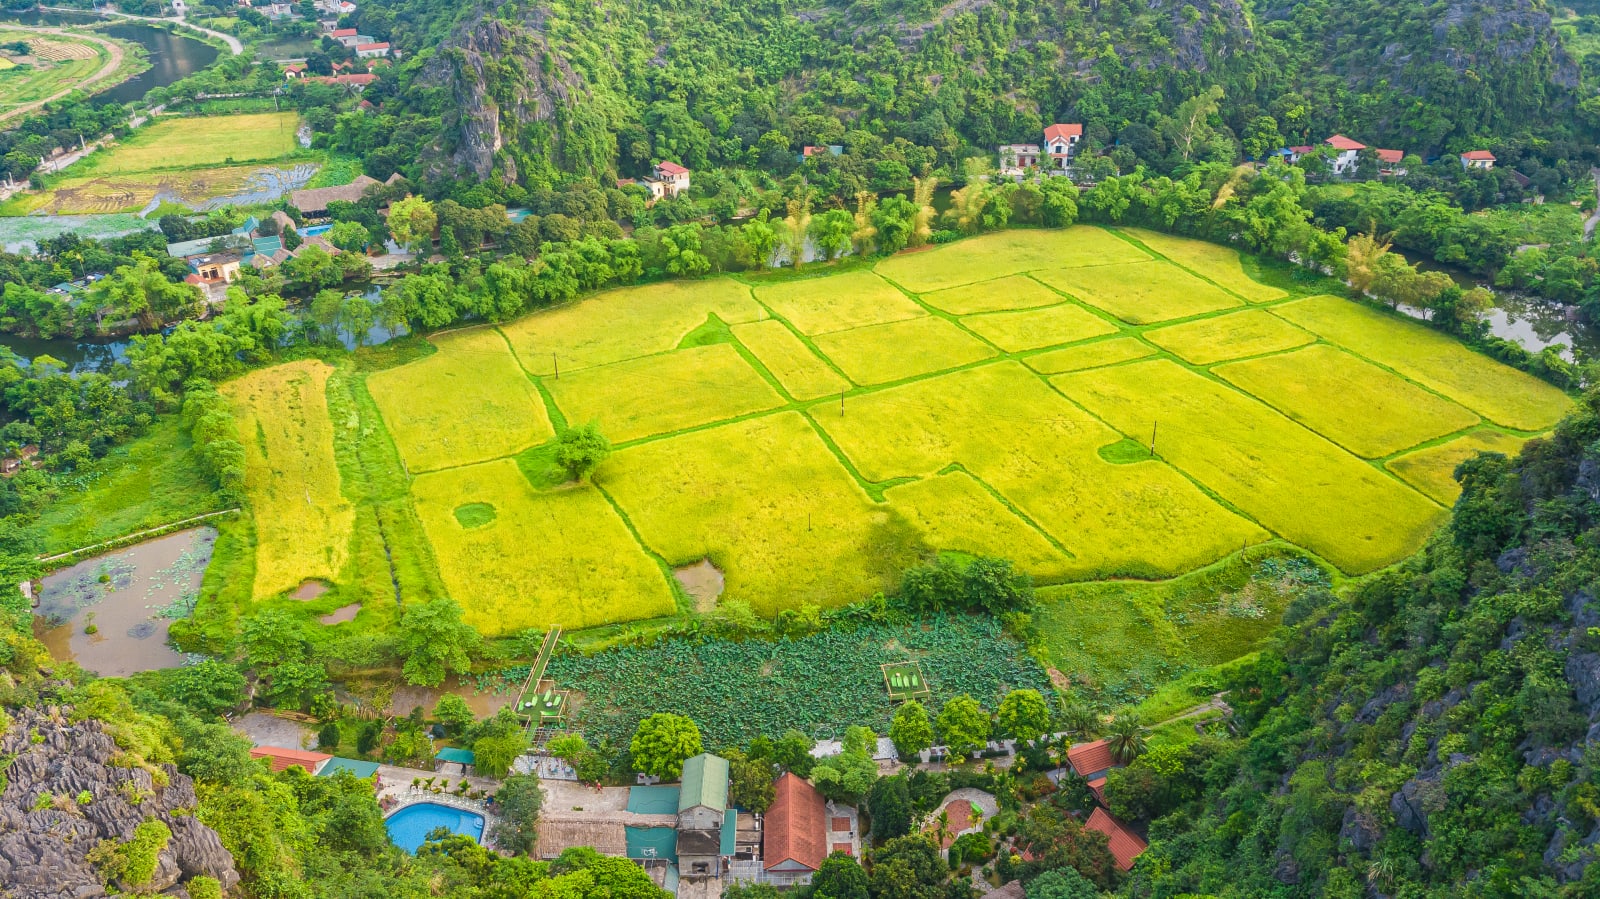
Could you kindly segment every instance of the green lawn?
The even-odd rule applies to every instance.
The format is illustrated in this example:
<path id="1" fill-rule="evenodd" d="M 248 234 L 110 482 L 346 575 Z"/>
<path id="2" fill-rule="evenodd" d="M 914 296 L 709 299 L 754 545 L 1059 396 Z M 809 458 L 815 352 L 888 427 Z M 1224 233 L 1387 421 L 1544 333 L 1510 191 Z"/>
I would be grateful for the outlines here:
<path id="1" fill-rule="evenodd" d="M 167 416 L 157 420 L 148 433 L 116 448 L 91 471 L 82 490 L 66 489 L 59 501 L 49 504 L 33 528 L 40 538 L 40 551 L 45 554 L 60 553 L 223 508 L 208 477 L 204 475 L 187 434 L 182 431 L 176 416 Z"/>

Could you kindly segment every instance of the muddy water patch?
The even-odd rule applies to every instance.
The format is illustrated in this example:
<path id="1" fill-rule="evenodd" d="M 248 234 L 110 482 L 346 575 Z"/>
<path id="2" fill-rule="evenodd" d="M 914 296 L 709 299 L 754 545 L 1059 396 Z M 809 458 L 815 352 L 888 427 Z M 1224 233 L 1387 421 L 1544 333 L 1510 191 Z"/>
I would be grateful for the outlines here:
<path id="1" fill-rule="evenodd" d="M 355 618 L 361 607 L 360 603 L 354 603 L 337 608 L 332 612 L 319 617 L 319 622 L 325 625 L 333 625 L 351 621 Z"/>
<path id="2" fill-rule="evenodd" d="M 304 601 L 316 600 L 330 589 L 329 585 L 320 580 L 305 580 L 292 594 L 293 599 Z"/>
<path id="3" fill-rule="evenodd" d="M 708 612 L 714 609 L 717 601 L 725 587 L 725 578 L 722 572 L 707 558 L 695 564 L 674 569 L 674 576 L 692 600 L 694 610 L 698 612 Z"/>
<path id="4" fill-rule="evenodd" d="M 188 658 L 168 645 L 168 632 L 171 622 L 191 615 L 204 573 L 211 559 L 216 533 L 214 528 L 202 527 L 168 535 L 127 548 L 89 559 L 44 578 L 36 611 L 35 630 L 57 660 L 70 660 L 102 676 L 127 676 L 137 672 L 182 665 Z"/>

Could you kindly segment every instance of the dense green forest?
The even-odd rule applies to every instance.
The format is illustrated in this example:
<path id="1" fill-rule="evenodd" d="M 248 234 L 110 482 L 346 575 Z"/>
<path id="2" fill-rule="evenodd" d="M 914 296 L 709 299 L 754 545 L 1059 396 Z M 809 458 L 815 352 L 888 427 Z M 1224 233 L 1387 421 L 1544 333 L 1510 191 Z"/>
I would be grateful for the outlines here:
<path id="1" fill-rule="evenodd" d="M 1416 559 L 1341 596 L 1312 590 L 1295 602 L 1274 645 L 1230 684 L 1246 740 L 1193 743 L 1180 753 L 1152 753 L 1112 779 L 1106 790 L 1115 813 L 1153 817 L 1151 855 L 1135 873 L 1130 895 L 1165 896 L 1194 891 L 1225 896 L 1593 896 L 1600 887 L 1600 754 L 1600 609 L 1594 597 L 1600 517 L 1600 397 L 1592 394 L 1550 439 L 1530 443 L 1519 460 L 1483 455 L 1457 470 L 1465 490 L 1448 525 Z"/>
<path id="2" fill-rule="evenodd" d="M 946 164 L 1004 142 L 1033 139 L 1052 121 L 1083 121 L 1090 149 L 1112 149 L 1160 168 L 1201 159 L 1233 160 L 1238 141 L 1254 135 L 1307 144 L 1342 129 L 1375 146 L 1395 146 L 1426 157 L 1485 144 L 1560 159 L 1597 124 L 1597 105 L 1581 103 L 1583 72 L 1552 29 L 1549 6 L 1536 0 L 1297 2 L 1238 3 L 1233 0 L 1028 0 L 727 3 L 723 0 L 585 3 L 519 2 L 461 7 L 421 2 L 363 6 L 353 20 L 408 51 L 408 61 L 378 88 L 398 128 L 372 129 L 361 151 L 378 178 L 403 167 L 412 177 L 459 168 L 483 179 L 532 186 L 564 176 L 638 175 L 653 159 L 672 158 L 694 169 L 758 166 L 784 173 L 802 145 L 845 143 L 878 189 L 895 189 L 921 165 Z M 1174 139 L 1177 107 L 1214 86 L 1222 90 L 1219 140 L 1198 145 Z"/>

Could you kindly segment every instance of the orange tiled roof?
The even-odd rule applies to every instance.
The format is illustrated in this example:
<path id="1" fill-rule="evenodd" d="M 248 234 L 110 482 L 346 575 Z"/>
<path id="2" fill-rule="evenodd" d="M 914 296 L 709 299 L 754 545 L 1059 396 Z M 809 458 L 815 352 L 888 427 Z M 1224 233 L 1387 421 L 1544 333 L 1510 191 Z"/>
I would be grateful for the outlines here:
<path id="1" fill-rule="evenodd" d="M 824 828 L 826 814 L 824 798 L 809 783 L 791 772 L 786 772 L 776 782 L 774 799 L 764 818 L 763 849 L 764 865 L 768 868 L 785 861 L 794 861 L 814 871 L 820 868 L 828 853 Z"/>
<path id="2" fill-rule="evenodd" d="M 1148 844 L 1136 834 L 1130 831 L 1103 809 L 1096 808 L 1084 826 L 1088 829 L 1107 835 L 1110 852 L 1120 870 L 1127 871 L 1131 869 L 1136 858 L 1146 850 Z"/>
<path id="3" fill-rule="evenodd" d="M 1084 777 L 1107 770 L 1115 766 L 1115 762 L 1107 740 L 1098 740 L 1090 743 L 1074 745 L 1068 749 L 1068 759 L 1073 769 L 1079 776 Z"/>
<path id="4" fill-rule="evenodd" d="M 282 747 L 260 746 L 250 749 L 251 758 L 267 758 L 272 772 L 281 772 L 290 767 L 298 766 L 310 773 L 315 773 L 319 766 L 334 758 L 328 754 Z"/>

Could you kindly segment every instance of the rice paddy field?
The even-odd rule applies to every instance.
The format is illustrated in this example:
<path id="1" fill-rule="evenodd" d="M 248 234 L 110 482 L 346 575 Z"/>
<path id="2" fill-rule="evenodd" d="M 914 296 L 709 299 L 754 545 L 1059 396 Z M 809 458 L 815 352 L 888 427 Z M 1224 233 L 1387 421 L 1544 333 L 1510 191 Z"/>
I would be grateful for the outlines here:
<path id="1" fill-rule="evenodd" d="M 85 160 L 85 169 L 101 176 L 153 171 L 165 168 L 214 166 L 276 159 L 294 152 L 300 146 L 295 138 L 300 118 L 293 112 L 178 118 L 162 118 L 137 131 L 107 154 Z"/>
<path id="2" fill-rule="evenodd" d="M 32 103 L 50 97 L 83 81 L 102 69 L 111 59 L 111 51 L 101 44 L 62 33 L 45 33 L 0 27 L 0 44 L 24 43 L 29 47 L 26 55 L 12 54 L 0 55 L 0 113 L 19 105 Z"/>
<path id="3" fill-rule="evenodd" d="M 317 370 L 304 363 L 256 374 L 232 389 L 252 443 L 252 511 L 258 536 L 256 594 L 285 589 L 311 568 L 340 579 L 340 558 L 304 548 L 340 542 L 340 519 L 307 510 L 308 489 L 338 510 L 338 475 L 384 478 L 385 514 L 417 521 L 417 545 L 393 556 L 462 604 L 468 620 L 489 635 L 558 624 L 571 629 L 671 616 L 691 607 L 672 570 L 709 559 L 726 577 L 720 601 L 740 600 L 764 617 L 807 604 L 835 607 L 893 588 L 905 566 L 938 551 L 1008 557 L 1046 586 L 1040 629 L 1058 667 L 1105 664 L 1094 645 L 1139 646 L 1127 671 L 1215 664 L 1247 652 L 1281 612 L 1281 596 L 1241 581 L 1203 603 L 1185 584 L 1240 559 L 1296 559 L 1318 572 L 1359 576 L 1412 554 L 1447 515 L 1456 464 L 1477 450 L 1509 451 L 1553 426 L 1570 402 L 1560 391 L 1394 315 L 1312 291 L 1227 249 L 1171 236 L 1081 227 L 1003 232 L 909 253 L 837 274 L 823 268 L 616 289 L 509 323 L 434 336 L 430 352 L 389 354 L 349 375 L 369 391 L 371 405 L 334 418 L 362 435 L 363 461 L 298 471 L 277 461 L 276 447 L 311 442 L 329 424 L 308 410 Z M 615 448 L 585 483 L 570 483 L 553 463 L 556 431 L 594 420 Z M 297 400 L 268 405 L 263 388 L 273 378 Z"/>
<path id="4" fill-rule="evenodd" d="M 305 360 L 254 371 L 223 386 L 224 393 L 233 403 L 246 458 L 246 489 L 248 508 L 255 522 L 256 540 L 253 594 L 258 599 L 292 590 L 308 579 L 332 581 L 342 573 L 354 530 L 355 510 L 343 495 L 334 446 L 334 427 L 327 400 L 327 384 L 333 368 L 316 360 Z"/>
<path id="5" fill-rule="evenodd" d="M 265 112 L 227 115 L 160 118 L 108 148 L 91 154 L 48 182 L 44 190 L 16 195 L 1 207 L 4 215 L 53 214 L 104 214 L 137 212 L 156 199 L 168 200 L 198 210 L 219 198 L 236 198 L 241 202 L 269 202 L 286 186 L 302 187 L 314 171 L 321 153 L 305 155 L 295 135 L 300 121 L 295 112 Z"/>

